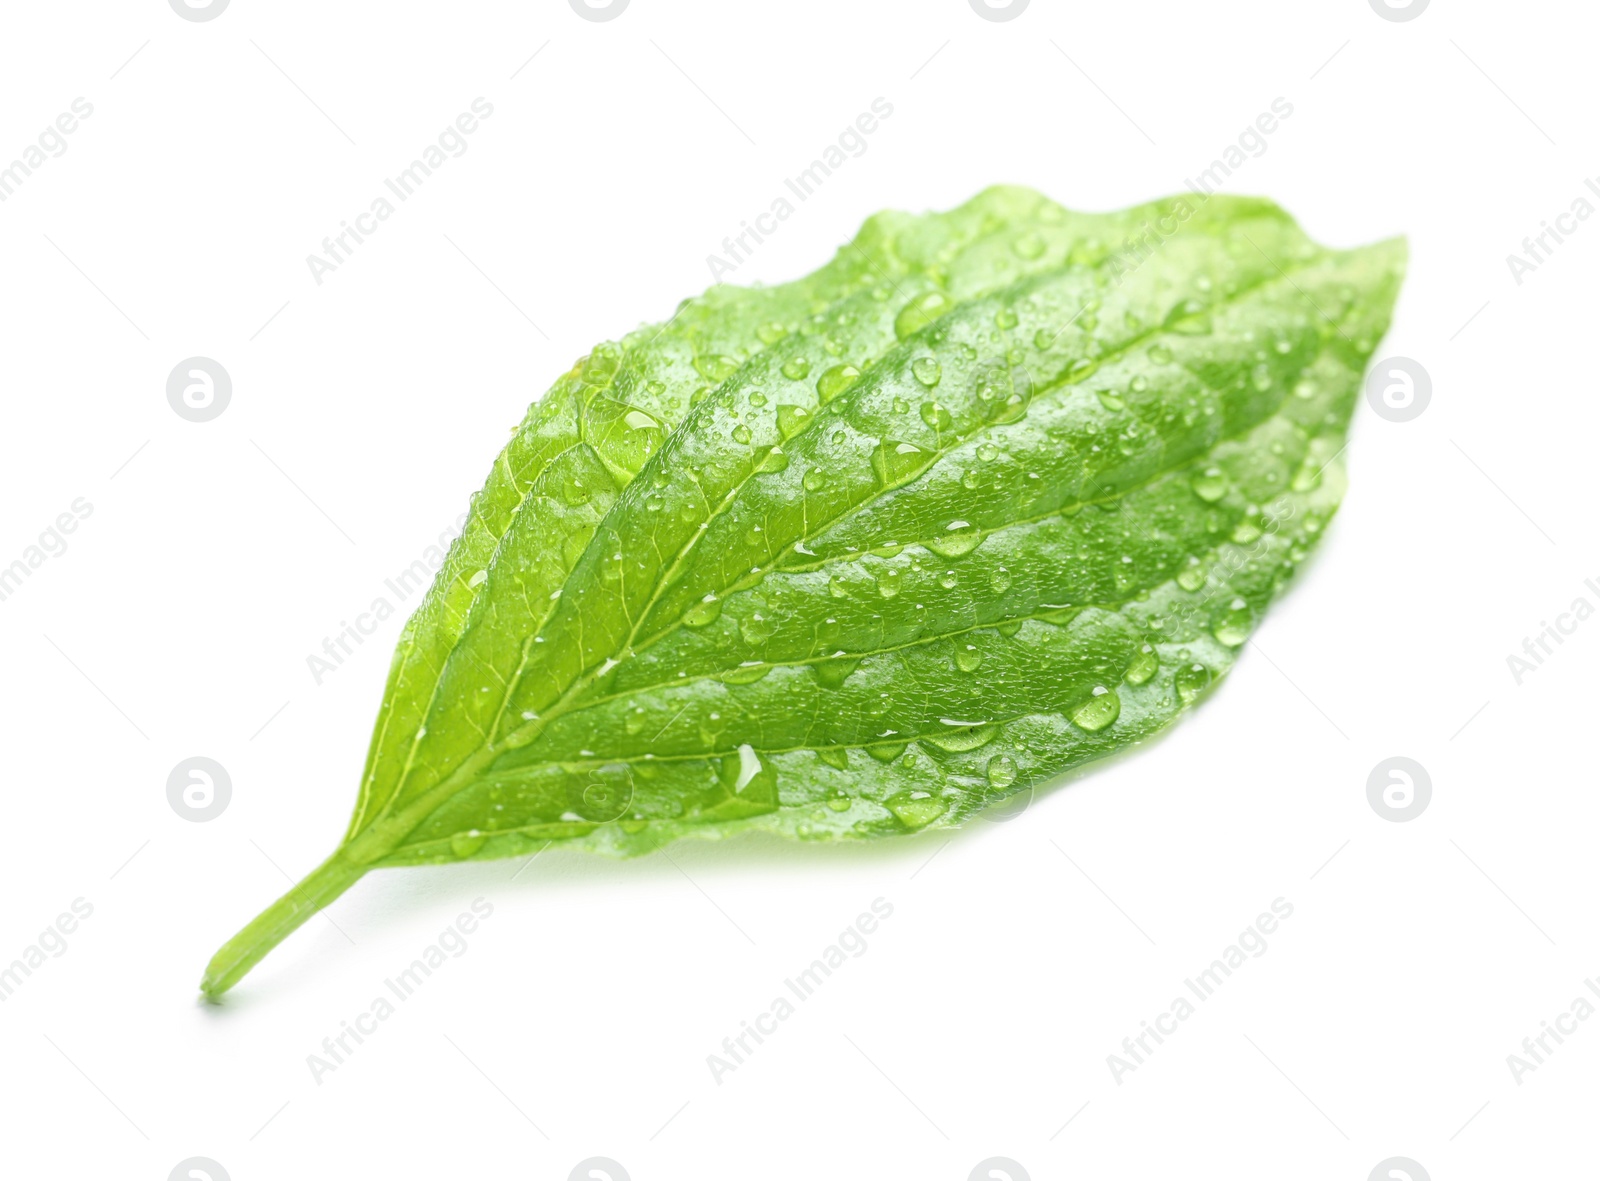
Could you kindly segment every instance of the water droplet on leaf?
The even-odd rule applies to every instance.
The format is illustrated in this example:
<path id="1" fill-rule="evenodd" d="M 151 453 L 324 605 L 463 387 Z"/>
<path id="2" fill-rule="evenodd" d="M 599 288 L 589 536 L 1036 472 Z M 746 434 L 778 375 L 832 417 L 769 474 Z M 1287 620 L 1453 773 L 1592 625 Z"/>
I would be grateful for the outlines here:
<path id="1" fill-rule="evenodd" d="M 1221 499 L 1226 493 L 1229 486 L 1227 478 L 1220 468 L 1214 466 L 1206 469 L 1191 480 L 1191 488 L 1201 500 L 1211 503 Z"/>
<path id="2" fill-rule="evenodd" d="M 895 487 L 908 481 L 917 475 L 935 458 L 936 454 L 910 443 L 884 438 L 873 453 L 872 462 L 880 482 L 886 487 Z"/>
<path id="3" fill-rule="evenodd" d="M 719 618 L 722 610 L 722 602 L 713 594 L 708 594 L 685 613 L 682 620 L 685 626 L 699 628 L 707 626 Z"/>
<path id="4" fill-rule="evenodd" d="M 1174 679 L 1174 685 L 1181 702 L 1185 705 L 1192 704 L 1206 689 L 1211 684 L 1213 677 L 1212 671 L 1206 665 L 1196 662 L 1179 669 Z"/>
<path id="5" fill-rule="evenodd" d="M 942 374 L 942 369 L 939 361 L 931 356 L 924 356 L 914 359 L 911 367 L 914 378 L 922 385 L 930 388 L 939 384 Z"/>
<path id="6" fill-rule="evenodd" d="M 1244 643 L 1248 638 L 1254 625 L 1253 613 L 1245 599 L 1235 598 L 1213 627 L 1213 635 L 1221 642 L 1231 647 L 1236 647 Z"/>
<path id="7" fill-rule="evenodd" d="M 991 787 L 1000 790 L 1008 788 L 1016 781 L 1018 771 L 1014 761 L 1009 755 L 997 755 L 989 760 L 986 766 L 986 777 Z"/>
<path id="8" fill-rule="evenodd" d="M 1148 681 L 1159 669 L 1159 657 L 1152 645 L 1146 643 L 1141 646 L 1124 674 L 1124 678 L 1127 683 L 1136 686 L 1141 685 Z"/>
<path id="9" fill-rule="evenodd" d="M 780 403 L 776 411 L 776 421 L 780 437 L 785 441 L 802 431 L 812 418 L 812 412 L 804 407 Z"/>
<path id="10" fill-rule="evenodd" d="M 953 304 L 949 297 L 942 291 L 934 290 L 925 293 L 913 299 L 902 308 L 896 318 L 894 328 L 897 337 L 902 339 L 913 334 L 949 311 Z"/>
<path id="11" fill-rule="evenodd" d="M 733 358 L 718 354 L 703 354 L 694 358 L 693 365 L 696 371 L 712 383 L 720 383 L 735 372 L 738 368 L 738 364 Z"/>
<path id="12" fill-rule="evenodd" d="M 941 817 L 946 809 L 945 801 L 925 791 L 902 791 L 891 796 L 884 803 L 906 828 L 915 830 L 926 826 Z"/>
<path id="13" fill-rule="evenodd" d="M 944 533 L 925 542 L 926 548 L 943 557 L 952 558 L 963 556 L 976 548 L 982 539 L 982 532 L 978 527 L 963 520 L 949 522 Z"/>
<path id="14" fill-rule="evenodd" d="M 1089 699 L 1071 712 L 1070 717 L 1073 723 L 1088 732 L 1096 732 L 1103 729 L 1116 720 L 1120 713 L 1121 702 L 1117 692 L 1105 686 L 1096 686 Z"/>
<path id="15" fill-rule="evenodd" d="M 952 730 L 923 736 L 921 740 L 937 748 L 950 753 L 960 753 L 978 749 L 992 741 L 999 732 L 999 726 L 992 724 L 975 724 Z"/>
<path id="16" fill-rule="evenodd" d="M 817 392 L 822 403 L 826 404 L 836 398 L 852 385 L 860 375 L 860 370 L 853 365 L 845 364 L 831 367 L 823 372 L 816 383 Z"/>

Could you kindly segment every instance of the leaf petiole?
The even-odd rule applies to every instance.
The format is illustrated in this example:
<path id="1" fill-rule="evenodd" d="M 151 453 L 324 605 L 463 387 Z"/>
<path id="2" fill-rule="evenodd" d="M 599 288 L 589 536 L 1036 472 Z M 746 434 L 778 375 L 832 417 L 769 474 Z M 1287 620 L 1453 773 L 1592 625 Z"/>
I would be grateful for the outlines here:
<path id="1" fill-rule="evenodd" d="M 276 946 L 312 916 L 338 897 L 363 876 L 368 867 L 352 861 L 343 847 L 262 912 L 219 949 L 207 966 L 200 987 L 207 999 L 215 1002 Z"/>

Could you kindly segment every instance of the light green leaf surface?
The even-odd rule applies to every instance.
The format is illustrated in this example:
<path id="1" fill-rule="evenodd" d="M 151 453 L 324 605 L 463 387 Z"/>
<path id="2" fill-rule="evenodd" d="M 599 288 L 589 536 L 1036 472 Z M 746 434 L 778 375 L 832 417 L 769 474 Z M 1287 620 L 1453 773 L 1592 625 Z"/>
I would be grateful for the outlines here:
<path id="1" fill-rule="evenodd" d="M 1268 201 L 1190 195 L 1107 215 L 1073 214 L 1025 189 L 992 189 L 946 215 L 879 214 L 818 273 L 779 288 L 713 288 L 665 322 L 593 350 L 533 406 L 473 502 L 469 523 L 397 649 L 348 834 L 330 859 L 217 953 L 201 987 L 219 996 L 288 933 L 371 868 L 522 855 L 549 841 L 611 853 L 641 853 L 680 837 L 760 829 L 808 840 L 875 837 L 956 824 L 998 800 L 1152 736 L 1213 686 L 1327 524 L 1343 491 L 1342 447 L 1366 361 L 1386 329 L 1405 263 L 1400 241 L 1345 252 L 1319 248 Z"/>

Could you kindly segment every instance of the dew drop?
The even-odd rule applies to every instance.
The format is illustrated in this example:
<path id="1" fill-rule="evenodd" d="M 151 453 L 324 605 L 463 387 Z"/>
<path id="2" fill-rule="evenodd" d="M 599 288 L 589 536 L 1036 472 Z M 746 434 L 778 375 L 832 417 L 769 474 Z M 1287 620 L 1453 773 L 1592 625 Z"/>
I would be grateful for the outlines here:
<path id="1" fill-rule="evenodd" d="M 885 438 L 873 452 L 872 463 L 880 482 L 886 487 L 893 487 L 905 483 L 922 471 L 935 455 L 913 444 Z"/>
<path id="2" fill-rule="evenodd" d="M 584 484 L 582 480 L 576 477 L 569 477 L 564 481 L 559 493 L 560 499 L 570 507 L 580 507 L 588 503 L 592 497 L 592 493 Z"/>
<path id="3" fill-rule="evenodd" d="M 1213 626 L 1213 635 L 1222 643 L 1234 648 L 1242 644 L 1248 639 L 1254 624 L 1253 614 L 1247 602 L 1241 598 L 1235 598 Z"/>
<path id="4" fill-rule="evenodd" d="M 1256 540 L 1262 535 L 1262 529 L 1256 521 L 1248 518 L 1240 520 L 1231 533 L 1231 540 L 1239 544 L 1247 544 Z"/>
<path id="5" fill-rule="evenodd" d="M 1012 244 L 1012 249 L 1019 257 L 1030 260 L 1036 259 L 1042 256 L 1046 248 L 1045 242 L 1041 236 L 1036 233 L 1028 232 L 1014 240 Z"/>
<path id="6" fill-rule="evenodd" d="M 992 788 L 1003 790 L 1011 786 L 1017 778 L 1017 768 L 1013 759 L 1007 755 L 997 755 L 989 760 L 986 766 L 985 775 Z"/>
<path id="7" fill-rule="evenodd" d="M 1174 680 L 1174 686 L 1183 705 L 1192 704 L 1206 689 L 1211 683 L 1213 676 L 1211 669 L 1202 663 L 1194 662 L 1177 671 Z"/>
<path id="8" fill-rule="evenodd" d="M 859 657 L 837 656 L 831 659 L 812 664 L 812 671 L 819 683 L 824 687 L 830 689 L 837 689 L 851 676 L 862 661 Z"/>
<path id="9" fill-rule="evenodd" d="M 783 376 L 791 380 L 802 380 L 808 375 L 810 368 L 810 361 L 804 357 L 793 357 L 783 363 L 780 370 Z"/>
<path id="10" fill-rule="evenodd" d="M 812 419 L 812 412 L 804 407 L 780 403 L 776 411 L 776 420 L 780 438 L 787 441 L 806 427 Z"/>
<path id="11" fill-rule="evenodd" d="M 742 619 L 739 625 L 740 633 L 745 642 L 753 645 L 762 643 L 770 638 L 777 630 L 776 625 L 770 618 L 758 611 Z"/>
<path id="12" fill-rule="evenodd" d="M 722 602 L 713 594 L 708 594 L 684 614 L 682 621 L 684 625 L 693 628 L 699 628 L 707 626 L 719 618 L 722 610 Z"/>
<path id="13" fill-rule="evenodd" d="M 1129 684 L 1136 686 L 1146 683 L 1159 670 L 1159 657 L 1152 645 L 1146 643 L 1141 646 L 1124 674 L 1124 680 Z"/>
<path id="14" fill-rule="evenodd" d="M 978 527 L 963 520 L 955 520 L 948 524 L 944 533 L 925 542 L 926 548 L 941 556 L 949 558 L 961 557 L 976 548 L 982 539 L 982 532 Z"/>
<path id="15" fill-rule="evenodd" d="M 921 741 L 950 753 L 961 753 L 978 749 L 992 741 L 999 732 L 999 726 L 992 724 L 970 724 L 960 728 L 934 734 L 923 735 Z"/>
<path id="16" fill-rule="evenodd" d="M 1081 382 L 1096 372 L 1099 367 L 1099 361 L 1091 358 L 1079 358 L 1069 366 L 1064 379 L 1069 384 Z"/>
<path id="17" fill-rule="evenodd" d="M 772 671 L 772 665 L 758 661 L 748 661 L 740 664 L 737 668 L 721 673 L 718 678 L 723 684 L 742 685 L 753 683 L 762 679 Z"/>
<path id="18" fill-rule="evenodd" d="M 954 424 L 954 419 L 947 409 L 937 403 L 930 401 L 922 404 L 919 411 L 920 417 L 931 429 L 942 433 L 952 431 Z"/>
<path id="19" fill-rule="evenodd" d="M 823 372 L 817 380 L 816 387 L 821 402 L 825 404 L 836 398 L 852 385 L 860 375 L 860 370 L 852 365 L 844 364 L 831 367 Z"/>
<path id="20" fill-rule="evenodd" d="M 1197 497 L 1208 503 L 1216 502 L 1226 494 L 1229 485 L 1227 478 L 1220 468 L 1214 466 L 1206 469 L 1191 480 L 1191 487 Z"/>
<path id="21" fill-rule="evenodd" d="M 738 364 L 733 358 L 719 354 L 703 354 L 694 358 L 693 366 L 704 378 L 713 383 L 720 383 L 735 372 L 738 368 Z"/>
<path id="22" fill-rule="evenodd" d="M 1121 704 L 1118 694 L 1107 686 L 1096 686 L 1088 700 L 1071 712 L 1070 717 L 1073 723 L 1085 731 L 1096 732 L 1110 725 L 1119 716 Z"/>
<path id="23" fill-rule="evenodd" d="M 931 356 L 922 356 L 915 359 L 912 363 L 911 369 L 914 377 L 921 385 L 931 388 L 939 384 L 942 374 L 942 369 L 939 361 Z"/>
<path id="24" fill-rule="evenodd" d="M 914 830 L 924 827 L 941 817 L 947 808 L 946 802 L 926 791 L 914 790 L 895 793 L 884 802 L 887 807 L 906 828 Z"/>
<path id="25" fill-rule="evenodd" d="M 827 766 L 840 770 L 847 770 L 849 765 L 848 753 L 845 749 L 837 747 L 819 748 L 815 752 L 820 760 Z"/>
<path id="26" fill-rule="evenodd" d="M 482 848 L 487 841 L 487 835 L 475 829 L 454 834 L 450 839 L 450 848 L 453 855 L 459 858 L 467 858 L 472 856 Z"/>
<path id="27" fill-rule="evenodd" d="M 905 305 L 897 315 L 894 326 L 896 336 L 901 339 L 911 335 L 945 314 L 954 304 L 943 291 L 933 290 L 918 296 Z"/>
<path id="28" fill-rule="evenodd" d="M 1196 591 L 1207 582 L 1208 568 L 1199 558 L 1191 555 L 1187 558 L 1184 566 L 1176 576 L 1176 581 L 1182 589 L 1192 592 Z"/>

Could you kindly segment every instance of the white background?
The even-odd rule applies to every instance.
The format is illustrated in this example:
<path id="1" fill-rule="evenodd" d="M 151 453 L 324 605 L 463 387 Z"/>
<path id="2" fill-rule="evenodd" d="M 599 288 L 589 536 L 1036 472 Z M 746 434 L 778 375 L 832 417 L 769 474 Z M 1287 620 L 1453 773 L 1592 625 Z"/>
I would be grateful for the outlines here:
<path id="1" fill-rule="evenodd" d="M 0 962 L 10 962 L 78 896 L 94 913 L 0 1008 L 0 1174 L 164 1179 L 182 1158 L 213 1157 L 233 1179 L 470 1176 L 563 1179 L 583 1157 L 614 1157 L 633 1178 L 966 1177 L 980 1159 L 1002 1154 L 1036 1178 L 1205 1176 L 1363 1180 L 1382 1158 L 1411 1156 L 1435 1179 L 1574 1176 L 1592 1160 L 1600 1020 L 1585 1024 L 1519 1085 L 1505 1061 L 1600 975 L 1594 920 L 1596 621 L 1516 685 L 1506 659 L 1600 575 L 1592 532 L 1597 218 L 1517 285 L 1505 260 L 1599 176 L 1590 8 L 1441 2 L 1406 24 L 1380 19 L 1366 3 L 1033 3 L 1017 20 L 986 22 L 963 0 L 765 4 L 640 0 L 607 24 L 580 19 L 564 0 L 450 5 L 234 3 L 207 23 L 143 2 L 8 5 L 0 40 L 0 163 L 19 153 L 79 95 L 95 112 L 0 208 L 0 564 L 10 563 L 79 496 L 94 512 L 0 609 L 0 702 L 6 757 Z M 198 1003 L 195 983 L 216 945 L 332 849 L 346 821 L 400 616 L 318 687 L 305 659 L 458 517 L 524 407 L 578 356 L 708 285 L 707 257 L 880 95 L 895 113 L 733 278 L 779 282 L 815 268 L 875 209 L 950 207 L 992 182 L 1029 183 L 1073 208 L 1112 209 L 1179 190 L 1280 95 L 1295 112 L 1225 188 L 1273 196 L 1330 246 L 1408 234 L 1412 266 L 1383 355 L 1413 356 L 1432 374 L 1432 405 L 1403 425 L 1359 407 L 1347 456 L 1352 488 L 1322 550 L 1217 694 L 1161 743 L 1041 798 L 1016 821 L 847 850 L 691 843 L 630 864 L 576 855 L 374 874 L 275 952 L 219 1008 Z M 895 907 L 868 946 L 734 1073 L 715 1083 L 705 1061 L 876 897 Z M 319 287 L 304 262 L 479 95 L 495 106 L 469 145 Z M 476 897 L 495 907 L 470 944 L 319 1086 L 305 1061 Z M 1295 907 L 1270 944 L 1120 1085 L 1105 1060 L 1280 895 Z M 232 373 L 234 400 L 215 422 L 185 422 L 166 405 L 166 374 L 198 353 Z M 1380 819 L 1365 798 L 1369 770 L 1399 753 L 1432 773 L 1432 805 L 1409 824 Z M 190 824 L 167 805 L 167 772 L 193 754 L 227 767 L 234 798 L 218 820 Z"/>

